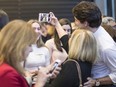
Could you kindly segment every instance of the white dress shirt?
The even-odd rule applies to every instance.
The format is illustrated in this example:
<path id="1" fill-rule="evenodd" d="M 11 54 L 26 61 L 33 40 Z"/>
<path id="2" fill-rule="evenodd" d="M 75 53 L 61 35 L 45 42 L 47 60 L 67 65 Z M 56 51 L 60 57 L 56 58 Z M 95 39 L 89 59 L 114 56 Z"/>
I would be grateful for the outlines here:
<path id="1" fill-rule="evenodd" d="M 99 57 L 93 66 L 92 69 L 92 77 L 94 78 L 98 78 L 106 76 L 109 76 L 114 83 L 116 83 L 116 44 L 111 37 L 105 30 L 104 28 L 100 26 L 96 32 L 95 31 L 94 35 L 96 38 L 99 48 L 100 54 L 100 59 Z"/>

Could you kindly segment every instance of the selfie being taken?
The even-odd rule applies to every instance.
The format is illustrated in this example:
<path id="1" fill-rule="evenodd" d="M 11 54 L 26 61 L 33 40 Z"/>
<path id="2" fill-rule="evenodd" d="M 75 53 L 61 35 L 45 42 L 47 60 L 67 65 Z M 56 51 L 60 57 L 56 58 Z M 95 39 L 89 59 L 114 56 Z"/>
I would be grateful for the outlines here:
<path id="1" fill-rule="evenodd" d="M 116 0 L 10 0 L 12 1 L 6 0 L 0 0 L 0 87 L 116 87 L 116 28 L 115 30 L 116 22 L 116 5 L 115 7 Z"/>

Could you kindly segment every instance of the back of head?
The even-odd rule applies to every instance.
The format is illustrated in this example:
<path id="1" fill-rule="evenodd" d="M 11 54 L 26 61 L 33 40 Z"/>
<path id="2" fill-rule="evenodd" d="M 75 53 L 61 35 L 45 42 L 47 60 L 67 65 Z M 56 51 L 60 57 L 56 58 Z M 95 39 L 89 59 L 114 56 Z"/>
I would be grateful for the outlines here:
<path id="1" fill-rule="evenodd" d="M 100 26 L 101 24 L 102 19 L 102 15 L 100 10 L 95 3 L 86 1 L 81 1 L 83 2 L 78 3 L 72 10 L 74 17 L 80 21 L 81 23 L 85 23 L 83 22 L 87 21 L 89 25 L 89 27 L 94 28 L 96 28 Z"/>
<path id="2" fill-rule="evenodd" d="M 32 28 L 31 25 L 26 22 L 22 20 L 15 20 L 10 22 L 1 30 L 0 37 L 0 60 L 2 60 L 12 66 L 18 71 L 20 72 L 19 68 L 17 67 L 21 64 L 18 63 L 23 60 L 24 60 L 24 56 L 25 48 L 30 45 L 34 43 L 35 43 L 36 39 L 37 39 L 37 35 Z"/>
<path id="3" fill-rule="evenodd" d="M 9 18 L 6 12 L 2 10 L 0 10 L 0 29 L 1 29 L 9 22 Z"/>
<path id="4" fill-rule="evenodd" d="M 115 19 L 112 17 L 103 17 L 102 20 L 102 24 L 106 24 L 112 26 L 112 27 L 116 25 Z"/>
<path id="5" fill-rule="evenodd" d="M 97 56 L 97 45 L 96 40 L 92 32 L 91 32 L 87 30 L 82 29 L 78 29 L 73 32 L 69 41 L 69 58 L 73 58 L 74 59 L 83 61 L 87 61 L 91 63 L 93 63 L 95 60 Z"/>

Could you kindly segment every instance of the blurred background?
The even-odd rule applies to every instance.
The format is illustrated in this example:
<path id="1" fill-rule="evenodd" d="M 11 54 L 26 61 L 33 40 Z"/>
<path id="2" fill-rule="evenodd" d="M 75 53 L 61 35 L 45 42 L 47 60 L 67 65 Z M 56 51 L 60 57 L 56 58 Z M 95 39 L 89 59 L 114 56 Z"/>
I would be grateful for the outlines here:
<path id="1" fill-rule="evenodd" d="M 54 12 L 57 17 L 59 18 L 63 18 L 65 17 L 72 21 L 74 21 L 73 19 L 72 10 L 73 6 L 77 4 L 78 2 L 83 1 L 91 1 L 96 3 L 99 7 L 103 15 L 110 16 L 114 18 L 115 20 L 116 18 L 116 5 L 115 7 L 116 0 L 0 0 L 0 9 L 2 9 L 8 13 L 10 20 L 17 19 L 17 18 L 20 19 L 28 20 L 31 19 L 36 19 L 38 18 L 38 14 L 44 12 Z"/>

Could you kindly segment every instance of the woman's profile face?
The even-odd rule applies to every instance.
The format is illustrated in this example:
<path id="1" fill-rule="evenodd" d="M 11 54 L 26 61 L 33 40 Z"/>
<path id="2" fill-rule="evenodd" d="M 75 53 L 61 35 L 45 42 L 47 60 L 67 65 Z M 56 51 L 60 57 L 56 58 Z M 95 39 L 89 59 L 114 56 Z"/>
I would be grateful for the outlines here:
<path id="1" fill-rule="evenodd" d="M 40 26 L 37 22 L 35 22 L 32 24 L 32 28 L 35 29 L 36 34 L 37 33 L 41 31 Z"/>
<path id="2" fill-rule="evenodd" d="M 41 35 L 42 35 L 42 31 L 39 24 L 36 22 L 35 21 L 32 25 L 32 27 L 38 35 L 38 40 Z"/>

